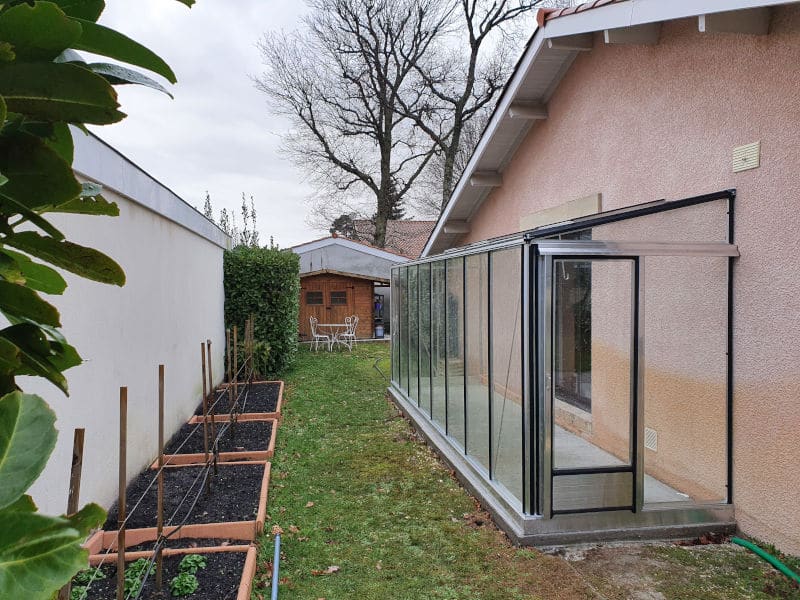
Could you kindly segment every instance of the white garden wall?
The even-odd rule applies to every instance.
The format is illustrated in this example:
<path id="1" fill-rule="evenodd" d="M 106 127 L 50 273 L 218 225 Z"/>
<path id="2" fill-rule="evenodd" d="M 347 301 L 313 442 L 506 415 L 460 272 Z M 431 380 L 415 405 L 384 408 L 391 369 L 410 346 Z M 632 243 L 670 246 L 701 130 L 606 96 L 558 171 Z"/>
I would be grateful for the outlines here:
<path id="1" fill-rule="evenodd" d="M 118 203 L 121 215 L 117 218 L 60 215 L 51 219 L 71 241 L 102 250 L 119 262 L 128 277 L 125 287 L 103 285 L 65 274 L 69 287 L 63 296 L 49 298 L 61 311 L 64 333 L 86 362 L 66 372 L 71 391 L 69 399 L 49 383 L 31 378 L 21 378 L 22 389 L 42 395 L 58 414 L 59 441 L 47 467 L 31 491 L 37 503 L 45 512 L 58 513 L 65 511 L 74 427 L 86 428 L 81 504 L 92 501 L 108 507 L 117 496 L 119 386 L 128 386 L 128 474 L 129 480 L 157 455 L 157 364 L 166 365 L 166 438 L 183 424 L 201 399 L 200 342 L 211 338 L 215 382 L 222 380 L 225 337 L 222 252 L 230 239 L 188 204 L 97 138 L 74 131 L 76 145 L 75 168 L 81 178 L 104 184 L 104 197 Z"/>

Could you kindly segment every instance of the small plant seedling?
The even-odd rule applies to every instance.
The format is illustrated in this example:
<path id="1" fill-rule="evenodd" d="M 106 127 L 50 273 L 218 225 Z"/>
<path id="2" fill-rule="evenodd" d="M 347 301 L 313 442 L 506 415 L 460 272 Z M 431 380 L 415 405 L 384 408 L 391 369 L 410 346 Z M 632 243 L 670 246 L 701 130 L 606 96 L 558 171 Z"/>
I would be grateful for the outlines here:
<path id="1" fill-rule="evenodd" d="M 143 577 L 150 563 L 142 557 L 126 567 L 124 581 L 124 591 L 126 596 L 136 596 L 141 588 Z"/>
<path id="2" fill-rule="evenodd" d="M 195 574 L 199 569 L 204 569 L 207 565 L 207 560 L 204 556 L 196 554 L 191 554 L 184 556 L 180 562 L 179 571 L 183 573 Z"/>
<path id="3" fill-rule="evenodd" d="M 195 575 L 187 571 L 183 571 L 170 581 L 170 591 L 173 596 L 177 597 L 188 596 L 194 593 L 199 588 L 199 583 Z"/>
<path id="4" fill-rule="evenodd" d="M 106 579 L 106 574 L 98 566 L 80 571 L 74 577 L 72 581 L 80 586 L 86 586 L 92 581 L 99 579 Z"/>
<path id="5" fill-rule="evenodd" d="M 78 585 L 72 587 L 70 591 L 70 600 L 83 600 L 86 598 L 87 590 L 87 586 Z"/>

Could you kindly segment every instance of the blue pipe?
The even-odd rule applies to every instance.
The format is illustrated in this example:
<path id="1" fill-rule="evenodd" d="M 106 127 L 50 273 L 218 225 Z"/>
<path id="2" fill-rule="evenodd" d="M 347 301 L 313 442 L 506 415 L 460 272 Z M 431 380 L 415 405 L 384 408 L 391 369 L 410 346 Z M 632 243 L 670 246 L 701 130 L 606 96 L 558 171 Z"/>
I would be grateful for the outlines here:
<path id="1" fill-rule="evenodd" d="M 280 534 L 276 534 L 275 539 L 275 546 L 273 562 L 272 584 L 271 593 L 271 600 L 278 600 L 279 567 L 280 555 Z"/>

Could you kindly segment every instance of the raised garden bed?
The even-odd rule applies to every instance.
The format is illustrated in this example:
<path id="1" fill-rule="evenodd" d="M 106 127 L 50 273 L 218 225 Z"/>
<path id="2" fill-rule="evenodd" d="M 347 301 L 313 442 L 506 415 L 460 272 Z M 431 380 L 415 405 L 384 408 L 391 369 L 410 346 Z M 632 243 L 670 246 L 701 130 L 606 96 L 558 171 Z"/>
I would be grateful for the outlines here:
<path id="1" fill-rule="evenodd" d="M 276 419 L 252 420 L 238 422 L 232 426 L 228 426 L 227 419 L 223 420 L 214 416 L 215 426 L 217 433 L 223 427 L 227 428 L 218 442 L 219 454 L 218 461 L 246 461 L 250 460 L 263 461 L 273 456 L 277 423 Z M 205 462 L 203 425 L 201 418 L 189 422 L 179 430 L 165 447 L 165 464 L 197 464 Z M 208 428 L 209 440 L 212 435 L 212 423 L 209 417 Z M 157 460 L 152 466 L 157 467 Z"/>
<path id="2" fill-rule="evenodd" d="M 212 466 L 209 471 L 210 493 L 201 490 L 205 465 L 168 466 L 164 470 L 164 516 L 165 522 L 178 510 L 172 520 L 173 525 L 181 523 L 190 511 L 186 525 L 219 525 L 216 533 L 206 534 L 192 531 L 196 537 L 240 538 L 242 529 L 249 530 L 249 542 L 263 529 L 270 472 L 270 464 L 265 461 L 219 463 L 215 474 Z M 130 545 L 154 539 L 157 516 L 157 485 L 153 484 L 145 494 L 146 489 L 155 475 L 155 470 L 149 469 L 143 472 L 128 485 L 126 503 L 129 513 L 143 494 L 142 502 L 130 516 L 127 524 L 126 543 Z M 117 526 L 117 504 L 111 508 L 104 528 L 107 535 Z M 148 529 L 143 538 L 137 539 L 133 530 Z M 237 533 L 226 533 L 226 526 Z M 197 502 L 193 509 L 192 504 L 197 495 Z"/>
<path id="3" fill-rule="evenodd" d="M 226 599 L 249 600 L 256 567 L 256 548 L 252 546 L 229 546 L 210 548 L 171 548 L 163 550 L 163 590 L 160 595 L 155 588 L 155 573 L 151 572 L 146 581 L 140 599 L 171 598 L 169 583 L 181 570 L 180 563 L 186 554 L 197 554 L 203 556 L 206 561 L 205 567 L 198 569 L 194 574 L 199 585 L 193 593 L 183 597 L 192 600 L 217 600 Z M 98 557 L 92 557 L 90 564 L 99 567 L 105 577 L 94 579 L 88 589 L 87 600 L 114 600 L 116 596 L 117 574 L 116 559 L 109 556 L 101 563 Z M 151 551 L 126 554 L 127 569 L 138 559 L 148 560 L 152 555 Z M 79 583 L 73 581 L 73 590 Z"/>
<path id="4" fill-rule="evenodd" d="M 237 420 L 264 419 L 268 418 L 279 419 L 282 406 L 284 386 L 284 381 L 257 381 L 250 384 L 244 409 Z M 218 393 L 224 389 L 225 392 L 216 404 L 214 412 L 222 419 L 230 413 L 230 401 L 228 393 L 229 383 L 218 389 Z M 195 415 L 202 416 L 203 409 L 202 404 L 196 410 Z M 246 385 L 242 383 L 240 386 Z"/>

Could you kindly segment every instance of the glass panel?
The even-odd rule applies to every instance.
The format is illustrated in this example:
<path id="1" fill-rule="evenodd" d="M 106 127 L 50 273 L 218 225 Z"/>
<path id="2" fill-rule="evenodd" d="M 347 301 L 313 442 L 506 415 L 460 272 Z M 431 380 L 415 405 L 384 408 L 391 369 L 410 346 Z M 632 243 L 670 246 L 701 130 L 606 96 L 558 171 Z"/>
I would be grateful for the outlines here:
<path id="1" fill-rule="evenodd" d="M 631 429 L 631 385 L 633 318 L 632 310 L 634 262 L 629 260 L 563 260 L 553 260 L 553 376 L 555 384 L 553 403 L 553 468 L 586 468 L 631 465 L 630 433 Z M 575 388 L 590 398 L 586 403 L 576 403 Z M 559 381 L 570 385 L 559 386 Z"/>
<path id="2" fill-rule="evenodd" d="M 522 384 L 521 361 L 521 252 L 520 247 L 491 252 L 491 279 L 490 284 L 491 308 L 492 424 L 491 451 L 492 461 L 492 477 L 501 483 L 521 501 L 522 495 Z"/>
<path id="3" fill-rule="evenodd" d="M 727 495 L 727 411 L 726 390 L 727 368 L 726 356 L 727 334 L 727 258 L 646 257 L 644 264 L 646 341 L 644 367 L 645 480 L 644 485 L 645 504 L 683 501 L 706 502 L 725 502 Z"/>
<path id="4" fill-rule="evenodd" d="M 466 352 L 467 398 L 466 431 L 467 453 L 475 458 L 488 470 L 489 466 L 489 430 L 488 344 L 488 254 L 477 254 L 466 257 Z"/>
<path id="5" fill-rule="evenodd" d="M 430 308 L 431 292 L 430 279 L 431 267 L 428 262 L 419 266 L 418 284 L 420 293 L 419 313 L 420 335 L 419 345 L 420 353 L 419 359 L 420 369 L 419 373 L 420 383 L 420 394 L 419 403 L 421 408 L 430 416 L 431 405 L 431 367 L 430 363 L 431 353 L 431 312 Z"/>
<path id="6" fill-rule="evenodd" d="M 408 326 L 409 385 L 408 392 L 409 397 L 414 400 L 418 400 L 418 349 L 419 333 L 418 304 L 417 265 L 408 267 L 408 311 L 409 315 Z"/>
<path id="7" fill-rule="evenodd" d="M 698 242 L 727 241 L 728 231 L 728 199 L 721 199 L 710 202 L 597 226 L 592 229 L 592 239 L 611 241 L 629 241 Z"/>
<path id="8" fill-rule="evenodd" d="M 407 281 L 407 268 L 400 269 L 399 286 L 399 302 L 400 308 L 398 312 L 400 322 L 398 327 L 399 339 L 399 381 L 401 389 L 407 393 L 408 389 L 408 304 Z"/>
<path id="9" fill-rule="evenodd" d="M 432 330 L 432 374 L 433 386 L 432 409 L 432 419 L 443 428 L 445 427 L 445 366 L 446 362 L 445 349 L 446 342 L 445 321 L 445 261 L 440 261 L 431 264 L 432 274 L 432 312 L 431 316 Z"/>
<path id="10" fill-rule="evenodd" d="M 391 331 L 390 335 L 391 353 L 391 360 L 392 380 L 397 383 L 399 370 L 398 365 L 398 348 L 399 336 L 395 333 L 397 330 L 397 316 L 398 302 L 392 302 L 390 306 L 390 322 Z M 399 299 L 398 281 L 399 281 L 397 268 L 391 271 L 391 291 L 395 296 L 395 298 Z"/>
<path id="11" fill-rule="evenodd" d="M 464 352 L 464 301 L 463 288 L 464 282 L 463 271 L 464 265 L 463 258 L 447 260 L 447 377 L 448 381 L 447 408 L 447 432 L 463 447 L 465 443 Z"/>

